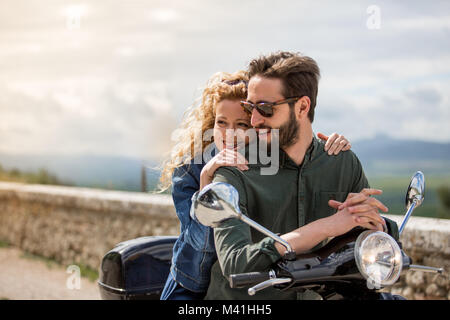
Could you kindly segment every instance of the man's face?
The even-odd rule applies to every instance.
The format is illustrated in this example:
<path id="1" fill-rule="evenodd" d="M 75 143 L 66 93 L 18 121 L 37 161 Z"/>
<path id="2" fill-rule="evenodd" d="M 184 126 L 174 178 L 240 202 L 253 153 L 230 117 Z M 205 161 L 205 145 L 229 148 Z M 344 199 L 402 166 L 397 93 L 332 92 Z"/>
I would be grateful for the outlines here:
<path id="1" fill-rule="evenodd" d="M 279 145 L 281 148 L 285 148 L 293 144 L 297 141 L 299 134 L 299 125 L 295 116 L 294 108 L 291 108 L 287 103 L 274 106 L 274 111 L 272 117 L 264 117 L 254 108 L 251 115 L 251 124 L 256 130 L 260 139 L 266 141 L 270 144 L 273 136 L 271 132 L 272 129 L 279 129 Z M 282 90 L 282 83 L 280 79 L 261 77 L 263 76 L 256 75 L 250 79 L 248 87 L 248 94 L 247 101 L 252 103 L 273 102 L 279 101 L 286 98 L 281 94 Z"/>

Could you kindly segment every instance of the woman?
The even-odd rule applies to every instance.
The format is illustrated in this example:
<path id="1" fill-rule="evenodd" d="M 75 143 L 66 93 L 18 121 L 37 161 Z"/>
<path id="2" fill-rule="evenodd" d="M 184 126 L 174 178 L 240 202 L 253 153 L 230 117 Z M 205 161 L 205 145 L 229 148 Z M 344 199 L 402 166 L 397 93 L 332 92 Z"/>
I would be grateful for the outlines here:
<path id="1" fill-rule="evenodd" d="M 235 166 L 242 170 L 248 170 L 246 159 L 236 149 L 236 141 L 226 141 L 226 130 L 231 129 L 242 133 L 251 127 L 250 117 L 240 105 L 240 101 L 245 100 L 247 96 L 247 85 L 248 79 L 244 70 L 232 74 L 226 73 L 216 73 L 208 82 L 206 87 L 203 91 L 200 103 L 188 110 L 177 136 L 177 143 L 172 151 L 171 157 L 164 165 L 161 178 L 161 189 L 165 190 L 172 186 L 172 195 L 177 215 L 180 219 L 181 231 L 173 249 L 173 255 L 170 273 L 161 296 L 162 300 L 174 299 L 178 300 L 203 299 L 209 284 L 211 267 L 217 258 L 214 245 L 213 230 L 190 218 L 191 196 L 206 185 L 212 182 L 214 173 L 220 166 Z M 319 133 L 319 138 L 327 141 L 325 148 L 330 155 L 349 150 L 351 146 L 345 138 L 337 134 L 327 137 Z M 206 150 L 210 150 L 212 158 L 206 162 L 200 155 Z M 203 137 L 212 131 L 213 142 Z M 196 141 L 201 143 L 201 148 L 196 147 Z M 237 140 L 241 139 L 238 134 Z"/>

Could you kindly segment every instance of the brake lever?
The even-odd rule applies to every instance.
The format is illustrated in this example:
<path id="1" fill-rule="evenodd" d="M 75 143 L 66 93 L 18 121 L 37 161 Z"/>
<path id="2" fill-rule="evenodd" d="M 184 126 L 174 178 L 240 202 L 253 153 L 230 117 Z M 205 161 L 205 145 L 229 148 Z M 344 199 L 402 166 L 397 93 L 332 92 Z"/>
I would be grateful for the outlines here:
<path id="1" fill-rule="evenodd" d="M 256 292 L 266 288 L 272 286 L 279 284 L 282 284 L 291 282 L 293 280 L 290 278 L 274 278 L 262 282 L 248 289 L 248 294 L 251 296 L 255 295 Z"/>

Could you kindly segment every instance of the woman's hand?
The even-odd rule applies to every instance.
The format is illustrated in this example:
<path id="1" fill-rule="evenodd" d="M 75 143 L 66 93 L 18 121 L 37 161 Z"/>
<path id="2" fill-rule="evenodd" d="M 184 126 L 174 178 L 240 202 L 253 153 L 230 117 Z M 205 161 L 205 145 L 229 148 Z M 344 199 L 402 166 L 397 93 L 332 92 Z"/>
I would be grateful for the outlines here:
<path id="1" fill-rule="evenodd" d="M 327 136 L 319 132 L 317 135 L 321 140 L 326 141 L 325 147 L 324 150 L 329 152 L 327 153 L 330 155 L 336 155 L 340 153 L 342 151 L 346 151 L 351 149 L 351 143 L 342 135 L 337 134 L 339 133 L 334 133 L 329 136 Z"/>
<path id="2" fill-rule="evenodd" d="M 200 175 L 200 190 L 202 190 L 204 186 L 212 182 L 213 177 L 215 172 L 219 167 L 224 166 L 234 166 L 244 171 L 249 169 L 247 165 L 248 163 L 247 159 L 240 153 L 235 149 L 223 149 L 206 164 L 203 168 Z"/>

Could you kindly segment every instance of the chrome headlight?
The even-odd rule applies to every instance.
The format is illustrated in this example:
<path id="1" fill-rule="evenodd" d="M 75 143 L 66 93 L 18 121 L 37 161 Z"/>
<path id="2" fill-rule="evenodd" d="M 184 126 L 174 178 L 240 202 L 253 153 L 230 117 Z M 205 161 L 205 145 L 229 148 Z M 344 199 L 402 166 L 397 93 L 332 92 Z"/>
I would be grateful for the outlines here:
<path id="1" fill-rule="evenodd" d="M 401 250 L 396 241 L 390 236 L 384 232 L 367 230 L 361 233 L 357 239 L 355 245 L 355 259 L 359 270 L 366 279 L 379 286 L 386 286 L 394 284 L 399 277 L 402 270 L 403 263 Z"/>

